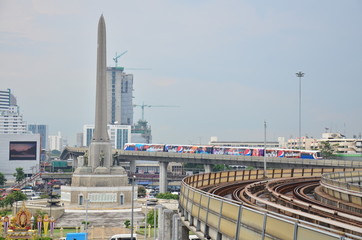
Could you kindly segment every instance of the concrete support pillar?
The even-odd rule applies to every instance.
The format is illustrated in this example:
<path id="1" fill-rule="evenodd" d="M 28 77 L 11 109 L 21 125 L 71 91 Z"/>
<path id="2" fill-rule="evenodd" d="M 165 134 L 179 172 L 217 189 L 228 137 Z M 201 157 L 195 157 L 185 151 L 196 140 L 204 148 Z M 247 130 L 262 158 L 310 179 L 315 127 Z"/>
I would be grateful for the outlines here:
<path id="1" fill-rule="evenodd" d="M 158 240 L 171 240 L 172 238 L 172 218 L 175 213 L 172 210 L 168 209 L 161 209 L 161 213 L 159 216 L 159 235 Z"/>
<path id="2" fill-rule="evenodd" d="M 158 228 L 157 237 L 156 239 L 161 239 L 160 237 L 162 234 L 164 226 L 163 225 L 163 211 L 165 208 L 161 205 L 157 205 L 155 208 L 156 211 L 157 209 L 157 213 L 158 219 L 157 224 Z"/>
<path id="3" fill-rule="evenodd" d="M 130 171 L 131 173 L 135 173 L 136 171 L 136 161 L 135 160 L 131 160 L 130 163 Z"/>
<path id="4" fill-rule="evenodd" d="M 179 216 L 180 215 L 174 214 L 173 217 L 172 238 L 172 240 L 181 240 L 188 239 L 189 235 L 189 231 L 187 227 L 183 225 L 183 224 Z"/>
<path id="5" fill-rule="evenodd" d="M 167 191 L 168 184 L 167 177 L 167 170 L 168 162 L 159 162 L 160 173 L 159 176 L 160 193 L 166 193 Z"/>
<path id="6" fill-rule="evenodd" d="M 211 166 L 213 165 L 208 164 L 204 164 L 204 167 L 205 173 L 210 173 L 211 171 Z"/>

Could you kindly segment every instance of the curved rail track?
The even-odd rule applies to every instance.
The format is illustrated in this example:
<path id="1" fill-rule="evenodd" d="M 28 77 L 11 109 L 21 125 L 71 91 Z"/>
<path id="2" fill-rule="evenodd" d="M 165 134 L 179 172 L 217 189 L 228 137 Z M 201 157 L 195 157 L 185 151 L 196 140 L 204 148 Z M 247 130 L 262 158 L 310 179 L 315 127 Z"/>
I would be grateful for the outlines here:
<path id="1" fill-rule="evenodd" d="M 314 198 L 314 189 L 319 186 L 320 177 L 294 178 L 274 179 L 259 181 L 254 180 L 242 181 L 226 184 L 220 184 L 208 189 L 208 192 L 220 196 L 267 209 L 276 213 L 299 219 L 347 233 L 355 235 L 362 236 L 362 214 L 341 209 L 328 205 L 319 201 Z"/>

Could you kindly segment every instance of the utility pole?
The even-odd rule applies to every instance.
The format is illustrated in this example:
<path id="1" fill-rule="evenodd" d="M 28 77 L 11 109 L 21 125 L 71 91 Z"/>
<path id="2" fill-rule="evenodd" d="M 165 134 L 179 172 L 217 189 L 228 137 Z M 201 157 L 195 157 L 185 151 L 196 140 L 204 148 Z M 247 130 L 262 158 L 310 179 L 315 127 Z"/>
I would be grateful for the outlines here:
<path id="1" fill-rule="evenodd" d="M 301 149 L 301 78 L 304 77 L 304 73 L 300 71 L 295 75 L 299 78 L 299 149 Z"/>
<path id="2" fill-rule="evenodd" d="M 264 170 L 263 175 L 265 179 L 266 177 L 266 131 L 267 125 L 265 120 L 264 122 Z"/>

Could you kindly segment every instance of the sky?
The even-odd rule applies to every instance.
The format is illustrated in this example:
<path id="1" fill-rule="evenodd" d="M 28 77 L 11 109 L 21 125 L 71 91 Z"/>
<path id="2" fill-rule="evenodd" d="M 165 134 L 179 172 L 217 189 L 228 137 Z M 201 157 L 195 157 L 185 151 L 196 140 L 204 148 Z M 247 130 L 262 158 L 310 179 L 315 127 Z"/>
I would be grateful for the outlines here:
<path id="1" fill-rule="evenodd" d="M 310 0 L 298 1 L 276 0 L 245 1 L 239 0 L 167 0 L 128 1 L 122 0 L 93 1 L 83 0 L 0 0 L 0 89 L 10 88 L 16 97 L 25 121 L 30 124 L 48 124 L 50 135 L 56 135 L 59 130 L 71 145 L 76 143 L 76 133 L 83 131 L 83 124 L 94 124 L 96 68 L 97 26 L 100 15 L 104 14 L 107 31 L 107 66 L 114 66 L 113 56 L 117 53 L 129 51 L 119 59 L 118 65 L 126 68 L 125 72 L 134 74 L 134 104 L 163 105 L 174 105 L 180 107 L 155 107 L 145 108 L 145 118 L 152 127 L 153 142 L 183 144 L 199 143 L 207 144 L 213 135 L 221 141 L 264 141 L 264 120 L 267 124 L 267 141 L 277 141 L 277 137 L 294 138 L 299 136 L 299 80 L 295 74 L 300 71 L 306 73 L 301 81 L 301 127 L 303 136 L 319 138 L 326 128 L 333 132 L 339 132 L 351 138 L 362 133 L 361 91 L 362 47 L 362 0 Z M 141 108 L 135 107 L 134 120 L 141 119 Z M 151 70 L 131 70 L 146 68 Z"/>

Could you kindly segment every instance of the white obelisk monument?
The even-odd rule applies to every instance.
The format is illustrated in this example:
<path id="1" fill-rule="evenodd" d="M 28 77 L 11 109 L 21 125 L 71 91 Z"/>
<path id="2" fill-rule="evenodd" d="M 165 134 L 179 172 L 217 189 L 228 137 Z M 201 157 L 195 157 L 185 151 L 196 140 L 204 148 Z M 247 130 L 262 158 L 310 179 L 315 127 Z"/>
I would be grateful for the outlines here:
<path id="1" fill-rule="evenodd" d="M 82 163 L 74 172 L 71 186 L 62 186 L 61 191 L 61 198 L 69 207 L 83 205 L 87 203 L 90 208 L 117 208 L 128 207 L 131 203 L 132 187 L 128 182 L 128 177 L 125 169 L 117 165 L 113 160 L 111 143 L 107 131 L 107 111 L 106 73 L 106 29 L 103 15 L 99 18 L 98 29 L 97 63 L 96 86 L 96 97 L 95 120 L 95 127 L 93 137 L 88 152 L 83 157 L 79 157 Z M 136 192 L 134 195 L 137 196 Z"/>
<path id="2" fill-rule="evenodd" d="M 93 136 L 92 141 L 89 148 L 89 157 L 88 166 L 92 167 L 92 172 L 97 170 L 104 173 L 109 172 L 112 162 L 112 149 L 110 141 L 107 130 L 107 99 L 106 92 L 107 88 L 106 73 L 106 32 L 105 23 L 103 15 L 99 18 L 98 29 L 97 61 L 96 86 L 96 97 L 95 120 L 95 127 Z"/>

